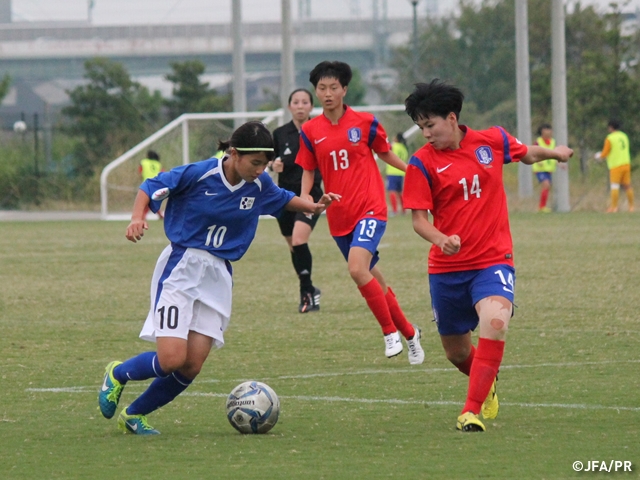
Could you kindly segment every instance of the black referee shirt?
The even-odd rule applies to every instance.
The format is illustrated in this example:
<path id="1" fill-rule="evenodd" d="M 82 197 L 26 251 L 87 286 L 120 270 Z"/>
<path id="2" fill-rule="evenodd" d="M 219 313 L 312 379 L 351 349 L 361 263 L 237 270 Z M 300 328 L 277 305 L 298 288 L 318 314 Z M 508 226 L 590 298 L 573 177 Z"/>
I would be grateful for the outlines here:
<path id="1" fill-rule="evenodd" d="M 273 133 L 275 156 L 280 158 L 284 165 L 283 172 L 279 173 L 278 182 L 279 186 L 298 194 L 300 193 L 301 183 L 303 168 L 295 163 L 296 157 L 299 150 L 300 138 L 300 134 L 293 121 L 290 122 L 275 129 Z M 322 180 L 320 173 L 317 169 L 315 172 L 314 187 L 319 187 Z"/>

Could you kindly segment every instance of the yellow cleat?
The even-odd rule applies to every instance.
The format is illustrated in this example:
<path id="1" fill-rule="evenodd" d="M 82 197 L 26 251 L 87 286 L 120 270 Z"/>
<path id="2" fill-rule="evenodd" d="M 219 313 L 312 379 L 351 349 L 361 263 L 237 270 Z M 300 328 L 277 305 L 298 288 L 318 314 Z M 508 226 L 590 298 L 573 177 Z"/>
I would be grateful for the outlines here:
<path id="1" fill-rule="evenodd" d="M 470 411 L 468 411 L 458 417 L 456 425 L 456 429 L 465 432 L 482 432 L 486 431 L 484 424 L 479 420 L 477 415 Z"/>
<path id="2" fill-rule="evenodd" d="M 494 419 L 498 416 L 499 408 L 499 403 L 497 393 L 497 376 L 492 385 L 489 393 L 482 406 L 481 414 L 483 418 L 488 419 Z"/>
<path id="3" fill-rule="evenodd" d="M 547 206 L 540 208 L 539 211 L 541 213 L 551 213 L 552 211 L 553 210 L 549 207 L 545 207 Z"/>

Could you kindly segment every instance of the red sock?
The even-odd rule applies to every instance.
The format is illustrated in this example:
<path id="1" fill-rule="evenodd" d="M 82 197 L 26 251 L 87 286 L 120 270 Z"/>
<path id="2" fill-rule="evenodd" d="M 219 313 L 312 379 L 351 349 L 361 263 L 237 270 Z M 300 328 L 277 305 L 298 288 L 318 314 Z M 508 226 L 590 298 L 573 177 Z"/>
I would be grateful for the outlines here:
<path id="1" fill-rule="evenodd" d="M 412 324 L 408 322 L 400 306 L 394 293 L 390 287 L 388 287 L 388 291 L 385 297 L 394 325 L 402 334 L 406 339 L 412 338 L 415 334 L 415 330 Z"/>
<path id="2" fill-rule="evenodd" d="M 546 206 L 549 194 L 549 189 L 545 189 L 541 190 L 539 206 L 539 208 L 543 208 Z"/>
<path id="3" fill-rule="evenodd" d="M 395 192 L 390 192 L 390 200 L 392 208 L 392 212 L 395 213 L 397 212 L 397 206 L 398 208 L 397 201 L 397 200 Z"/>
<path id="4" fill-rule="evenodd" d="M 477 415 L 481 412 L 481 407 L 489 392 L 492 384 L 498 372 L 503 356 L 505 342 L 481 338 L 479 338 L 478 347 L 475 353 L 473 362 L 471 366 L 467 399 L 461 414 L 470 411 Z"/>
<path id="5" fill-rule="evenodd" d="M 383 334 L 386 335 L 397 331 L 387 304 L 382 288 L 376 278 L 374 278 L 364 286 L 358 287 L 367 304 L 382 328 Z"/>
<path id="6" fill-rule="evenodd" d="M 454 364 L 462 373 L 468 376 L 470 375 L 471 368 L 476 350 L 476 349 L 472 344 L 471 347 L 470 353 L 466 360 L 459 364 Z"/>

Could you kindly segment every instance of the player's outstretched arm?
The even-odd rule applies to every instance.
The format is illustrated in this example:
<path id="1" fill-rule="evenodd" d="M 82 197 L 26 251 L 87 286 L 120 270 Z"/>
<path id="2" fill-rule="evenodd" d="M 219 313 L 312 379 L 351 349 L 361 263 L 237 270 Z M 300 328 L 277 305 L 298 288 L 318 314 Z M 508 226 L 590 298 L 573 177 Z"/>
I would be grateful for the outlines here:
<path id="1" fill-rule="evenodd" d="M 529 165 L 548 159 L 554 159 L 562 163 L 566 163 L 573 155 L 573 149 L 563 145 L 560 145 L 553 149 L 549 149 L 536 145 L 528 146 L 528 151 L 526 155 L 521 158 L 521 162 Z"/>
<path id="2" fill-rule="evenodd" d="M 460 237 L 457 235 L 448 236 L 437 229 L 429 220 L 428 215 L 428 211 L 424 210 L 412 210 L 412 219 L 414 230 L 419 235 L 426 240 L 439 247 L 445 255 L 453 255 L 459 252 L 461 245 Z"/>
<path id="3" fill-rule="evenodd" d="M 301 192 L 300 197 L 309 201 L 312 202 L 313 200 L 310 194 L 310 192 L 313 186 L 315 176 L 315 172 L 311 170 L 304 169 L 303 172 L 301 182 Z"/>
<path id="4" fill-rule="evenodd" d="M 286 210 L 303 212 L 304 213 L 310 213 L 316 215 L 320 214 L 326 210 L 330 206 L 333 201 L 340 201 L 341 195 L 330 193 L 325 193 L 320 199 L 318 203 L 316 203 L 300 197 L 294 196 L 285 208 Z"/>
<path id="5" fill-rule="evenodd" d="M 131 221 L 126 230 L 126 238 L 134 243 L 142 239 L 144 234 L 144 230 L 148 230 L 148 224 L 144 217 L 145 210 L 149 203 L 150 199 L 146 192 L 140 189 L 138 192 L 134 203 Z"/>
<path id="6" fill-rule="evenodd" d="M 377 153 L 378 157 L 383 161 L 388 164 L 406 173 L 407 168 L 407 164 L 400 159 L 393 151 L 389 150 L 388 152 L 382 153 Z"/>

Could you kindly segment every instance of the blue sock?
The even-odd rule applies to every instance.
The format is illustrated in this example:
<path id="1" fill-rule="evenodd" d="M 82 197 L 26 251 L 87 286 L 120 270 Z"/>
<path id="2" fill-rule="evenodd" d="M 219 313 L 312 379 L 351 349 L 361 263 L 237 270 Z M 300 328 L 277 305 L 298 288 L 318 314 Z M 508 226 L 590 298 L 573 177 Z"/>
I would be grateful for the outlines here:
<path id="1" fill-rule="evenodd" d="M 126 410 L 128 415 L 146 415 L 165 405 L 173 400 L 191 384 L 193 381 L 185 377 L 177 371 L 163 378 L 156 378 L 142 395 L 135 400 Z"/>
<path id="2" fill-rule="evenodd" d="M 114 368 L 113 374 L 116 380 L 122 384 L 126 384 L 128 380 L 145 380 L 151 378 L 166 377 L 167 375 L 160 367 L 156 352 L 145 352 L 127 360 L 123 363 Z"/>

